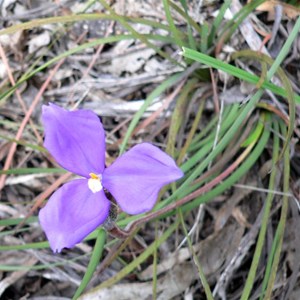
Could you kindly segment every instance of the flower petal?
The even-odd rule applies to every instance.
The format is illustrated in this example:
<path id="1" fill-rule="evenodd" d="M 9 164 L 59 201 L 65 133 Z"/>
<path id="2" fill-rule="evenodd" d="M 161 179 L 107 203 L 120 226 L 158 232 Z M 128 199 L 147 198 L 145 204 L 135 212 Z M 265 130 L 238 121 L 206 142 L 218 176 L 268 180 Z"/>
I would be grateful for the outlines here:
<path id="1" fill-rule="evenodd" d="M 62 167 L 72 172 L 87 178 L 90 173 L 100 174 L 103 172 L 105 165 L 105 135 L 103 127 L 98 117 L 92 111 L 86 110 L 68 111 L 54 104 L 49 104 L 49 106 L 43 106 L 42 120 L 45 128 L 45 140 L 44 145 Z"/>
<path id="2" fill-rule="evenodd" d="M 163 186 L 182 177 L 183 173 L 177 166 L 174 160 L 168 155 L 153 145 L 147 143 L 143 143 L 134 147 L 119 158 L 109 167 L 104 170 L 102 181 L 104 187 L 108 189 L 111 194 L 115 197 L 122 210 L 130 214 L 139 214 L 151 210 L 156 202 L 159 191 Z"/>
<path id="3" fill-rule="evenodd" d="M 103 190 L 93 194 L 88 187 L 88 180 L 84 179 L 77 179 L 65 184 L 53 194 L 44 208 L 40 210 L 39 217 L 40 223 L 49 241 L 51 247 L 54 252 L 59 252 L 64 248 L 70 248 L 81 241 L 90 233 L 105 221 L 109 212 L 110 203 L 107 199 Z"/>

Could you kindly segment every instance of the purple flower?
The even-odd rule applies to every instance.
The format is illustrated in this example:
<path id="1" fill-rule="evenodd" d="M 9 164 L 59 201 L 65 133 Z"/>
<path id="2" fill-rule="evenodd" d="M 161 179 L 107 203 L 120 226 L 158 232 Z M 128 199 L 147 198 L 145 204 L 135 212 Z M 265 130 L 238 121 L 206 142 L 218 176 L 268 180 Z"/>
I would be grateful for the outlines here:
<path id="1" fill-rule="evenodd" d="M 105 169 L 105 135 L 103 127 L 97 115 L 91 111 L 87 110 L 68 111 L 53 104 L 43 107 L 42 119 L 45 129 L 45 140 L 44 145 L 62 167 L 84 178 L 76 179 L 65 184 L 53 194 L 46 205 L 39 213 L 39 219 L 42 227 L 45 232 L 53 252 L 59 252 L 65 247 L 70 248 L 83 239 L 105 221 L 109 213 L 110 203 L 105 194 L 103 188 L 107 189 L 113 196 L 123 211 L 129 214 L 139 214 L 151 210 L 156 202 L 157 196 L 161 187 L 182 177 L 183 173 L 176 165 L 173 159 L 156 147 L 148 143 L 143 143 L 135 146 L 119 158 L 109 167 Z"/>

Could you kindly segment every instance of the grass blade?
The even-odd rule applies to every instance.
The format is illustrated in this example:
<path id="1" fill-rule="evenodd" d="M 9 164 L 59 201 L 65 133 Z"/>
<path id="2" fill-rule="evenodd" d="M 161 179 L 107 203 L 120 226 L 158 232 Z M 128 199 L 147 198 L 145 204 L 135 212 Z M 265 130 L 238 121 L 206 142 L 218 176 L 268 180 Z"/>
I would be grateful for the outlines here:
<path id="1" fill-rule="evenodd" d="M 106 237 L 106 231 L 102 229 L 98 229 L 98 234 L 91 258 L 88 265 L 87 270 L 81 282 L 72 299 L 74 300 L 78 299 L 88 284 L 91 279 L 94 272 L 101 258 L 103 251 L 105 243 Z"/>

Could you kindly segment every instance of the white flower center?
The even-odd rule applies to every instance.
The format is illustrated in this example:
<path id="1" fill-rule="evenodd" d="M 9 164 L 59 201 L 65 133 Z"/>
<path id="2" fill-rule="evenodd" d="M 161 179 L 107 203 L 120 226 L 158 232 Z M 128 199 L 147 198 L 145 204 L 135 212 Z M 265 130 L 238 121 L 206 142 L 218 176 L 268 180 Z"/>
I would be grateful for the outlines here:
<path id="1" fill-rule="evenodd" d="M 88 179 L 88 186 L 90 190 L 94 193 L 101 191 L 103 188 L 101 181 L 102 177 L 101 175 L 97 175 L 93 173 L 91 173 L 89 174 L 91 178 Z"/>

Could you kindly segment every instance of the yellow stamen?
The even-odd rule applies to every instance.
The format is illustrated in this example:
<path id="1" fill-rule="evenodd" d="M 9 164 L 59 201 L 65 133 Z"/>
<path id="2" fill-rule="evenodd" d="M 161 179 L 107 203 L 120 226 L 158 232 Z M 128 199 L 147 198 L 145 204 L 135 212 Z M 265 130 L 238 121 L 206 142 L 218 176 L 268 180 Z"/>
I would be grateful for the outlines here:
<path id="1" fill-rule="evenodd" d="M 99 176 L 94 173 L 90 173 L 89 176 L 93 179 L 99 180 L 100 179 Z"/>

